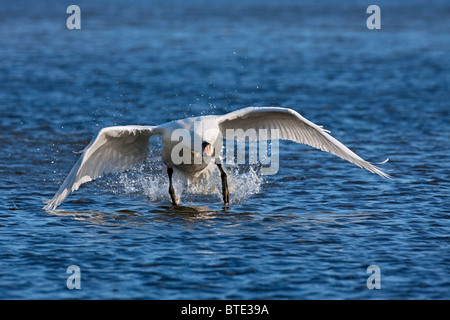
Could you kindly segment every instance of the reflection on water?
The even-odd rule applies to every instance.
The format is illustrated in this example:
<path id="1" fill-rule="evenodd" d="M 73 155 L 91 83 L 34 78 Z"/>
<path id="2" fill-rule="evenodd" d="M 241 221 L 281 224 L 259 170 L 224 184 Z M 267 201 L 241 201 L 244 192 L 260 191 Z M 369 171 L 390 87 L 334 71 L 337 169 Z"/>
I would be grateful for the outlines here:
<path id="1" fill-rule="evenodd" d="M 157 222 L 168 223 L 177 223 L 194 222 L 197 220 L 213 219 L 222 214 L 227 214 L 227 208 L 225 207 L 218 211 L 212 209 L 205 205 L 199 206 L 182 206 L 163 205 L 155 207 L 148 211 L 138 211 L 122 209 L 112 212 L 94 210 L 70 211 L 62 209 L 47 211 L 52 215 L 71 218 L 75 220 L 84 221 L 95 224 L 105 226 L 130 225 L 141 226 L 147 223 Z"/>
<path id="2" fill-rule="evenodd" d="M 367 221 L 370 216 L 386 215 L 388 213 L 376 212 L 342 212 L 337 213 L 328 211 L 312 212 L 268 212 L 261 216 L 261 212 L 242 211 L 242 208 L 233 208 L 233 206 L 220 206 L 215 205 L 215 209 L 207 205 L 200 205 L 196 206 L 188 205 L 180 205 L 176 206 L 169 204 L 162 204 L 157 206 L 152 206 L 151 209 L 132 210 L 126 209 L 121 209 L 109 212 L 96 210 L 80 210 L 74 211 L 59 209 L 48 211 L 51 215 L 70 218 L 75 220 L 82 221 L 102 226 L 128 226 L 145 227 L 146 224 L 156 223 L 185 225 L 189 223 L 195 223 L 218 220 L 232 222 L 231 224 L 252 221 L 258 221 L 264 224 L 270 224 L 289 223 L 287 224 L 300 223 L 353 224 Z"/>

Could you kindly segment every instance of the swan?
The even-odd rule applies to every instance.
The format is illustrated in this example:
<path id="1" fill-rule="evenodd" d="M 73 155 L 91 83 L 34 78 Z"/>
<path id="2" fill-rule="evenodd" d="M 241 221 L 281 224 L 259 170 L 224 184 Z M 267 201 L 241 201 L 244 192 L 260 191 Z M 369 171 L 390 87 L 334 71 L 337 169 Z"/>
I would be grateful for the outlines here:
<path id="1" fill-rule="evenodd" d="M 303 117 L 296 111 L 288 108 L 274 107 L 249 107 L 222 115 L 207 115 L 182 119 L 155 126 L 130 125 L 106 127 L 101 129 L 95 138 L 81 151 L 81 155 L 52 199 L 47 201 L 43 209 L 48 210 L 56 209 L 70 193 L 76 191 L 82 184 L 95 179 L 106 173 L 115 173 L 124 171 L 145 160 L 149 149 L 149 138 L 153 135 L 160 135 L 162 139 L 162 159 L 166 166 L 169 180 L 169 194 L 173 204 L 178 206 L 179 200 L 174 189 L 172 178 L 175 170 L 194 181 L 216 165 L 220 171 L 222 186 L 222 196 L 224 204 L 229 204 L 229 193 L 227 181 L 227 175 L 220 161 L 220 152 L 223 146 L 223 138 L 228 130 L 274 130 L 279 139 L 290 140 L 298 143 L 302 143 L 330 153 L 382 177 L 387 178 L 392 178 L 379 168 L 364 160 L 332 136 L 329 131 Z M 234 139 L 238 141 L 245 141 L 245 136 L 234 135 Z M 269 139 L 259 135 L 258 139 Z"/>

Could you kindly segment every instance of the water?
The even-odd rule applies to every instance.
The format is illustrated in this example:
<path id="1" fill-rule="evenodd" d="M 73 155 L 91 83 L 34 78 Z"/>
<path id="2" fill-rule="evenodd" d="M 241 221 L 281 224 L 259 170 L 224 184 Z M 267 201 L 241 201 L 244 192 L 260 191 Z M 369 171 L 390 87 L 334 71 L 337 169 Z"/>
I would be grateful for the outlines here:
<path id="1" fill-rule="evenodd" d="M 3 1 L 0 11 L 0 164 L 0 299 L 33 299 L 355 299 L 450 299 L 449 219 L 450 155 L 449 72 L 450 26 L 448 1 L 380 1 L 382 30 L 366 29 L 368 1 L 327 2 L 265 1 L 136 1 L 132 3 L 75 1 L 81 7 L 81 30 L 66 30 L 68 1 L 29 2 Z M 395 178 L 390 182 L 331 155 L 289 142 L 280 142 L 280 167 L 277 176 L 259 176 L 257 166 L 230 167 L 235 187 L 230 208 L 223 208 L 219 191 L 210 185 L 211 195 L 193 188 L 182 191 L 182 205 L 174 208 L 169 201 L 165 169 L 158 156 L 162 146 L 157 137 L 151 139 L 153 149 L 145 163 L 126 173 L 107 176 L 85 185 L 53 213 L 42 211 L 42 200 L 51 198 L 78 157 L 72 152 L 81 150 L 101 127 L 122 124 L 158 124 L 188 116 L 223 113 L 254 105 L 290 107 L 331 131 L 333 135 L 370 162 L 391 160 L 383 166 Z M 66 268 L 77 264 L 81 271 L 81 290 L 68 290 Z M 369 290 L 366 285 L 368 265 L 380 266 L 381 289 Z"/>

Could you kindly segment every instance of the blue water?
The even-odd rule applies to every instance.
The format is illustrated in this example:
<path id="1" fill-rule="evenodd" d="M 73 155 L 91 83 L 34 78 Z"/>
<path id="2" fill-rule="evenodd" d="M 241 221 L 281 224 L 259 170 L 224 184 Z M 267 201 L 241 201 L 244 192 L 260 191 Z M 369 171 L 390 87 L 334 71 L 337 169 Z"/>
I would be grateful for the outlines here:
<path id="1" fill-rule="evenodd" d="M 217 1 L 115 1 L 73 1 L 1 1 L 0 18 L 0 299 L 449 299 L 450 164 L 450 26 L 448 1 L 376 1 L 381 9 L 381 30 L 366 29 L 367 9 L 371 1 Z M 220 114 L 254 105 L 288 107 L 330 130 L 334 136 L 369 161 L 378 162 L 391 158 L 383 167 L 394 177 L 392 181 L 376 176 L 336 157 L 293 142 L 280 142 L 280 167 L 277 176 L 259 176 L 257 166 L 227 167 L 235 187 L 229 208 L 223 208 L 219 191 L 206 195 L 191 189 L 182 192 L 182 206 L 171 206 L 165 169 L 158 155 L 162 145 L 157 137 L 151 139 L 152 149 L 146 162 L 125 173 L 106 176 L 83 186 L 52 214 L 42 210 L 42 200 L 51 198 L 76 161 L 77 154 L 103 126 L 129 124 L 157 125 L 175 119 L 204 114 Z M 81 30 L 66 29 L 66 7 L 76 3 L 81 9 Z M 81 269 L 81 289 L 68 290 L 66 269 L 73 264 Z M 381 289 L 367 289 L 368 265 L 379 266 Z"/>

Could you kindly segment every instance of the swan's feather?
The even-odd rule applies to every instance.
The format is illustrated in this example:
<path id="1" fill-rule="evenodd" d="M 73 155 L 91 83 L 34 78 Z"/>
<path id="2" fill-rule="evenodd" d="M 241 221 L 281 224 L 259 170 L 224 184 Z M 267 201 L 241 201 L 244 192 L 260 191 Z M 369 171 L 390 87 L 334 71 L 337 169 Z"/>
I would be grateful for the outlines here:
<path id="1" fill-rule="evenodd" d="M 275 107 L 249 107 L 232 112 L 218 117 L 217 121 L 224 137 L 226 137 L 226 129 L 241 129 L 245 132 L 249 129 L 254 129 L 257 131 L 260 129 L 279 129 L 279 138 L 294 141 L 298 143 L 302 143 L 333 154 L 373 173 L 375 173 L 385 178 L 390 178 L 390 176 L 374 165 L 364 160 L 336 139 L 330 135 L 328 131 L 301 116 L 300 114 L 291 109 Z"/>
<path id="2" fill-rule="evenodd" d="M 82 152 L 82 154 L 57 192 L 51 200 L 47 201 L 44 209 L 51 210 L 59 206 L 70 193 L 78 189 L 82 184 L 95 179 L 104 174 L 120 172 L 130 168 L 134 165 L 145 160 L 148 152 L 149 144 L 149 138 L 154 132 L 156 127 L 148 126 L 131 126 L 119 126 L 103 128 Z"/>

